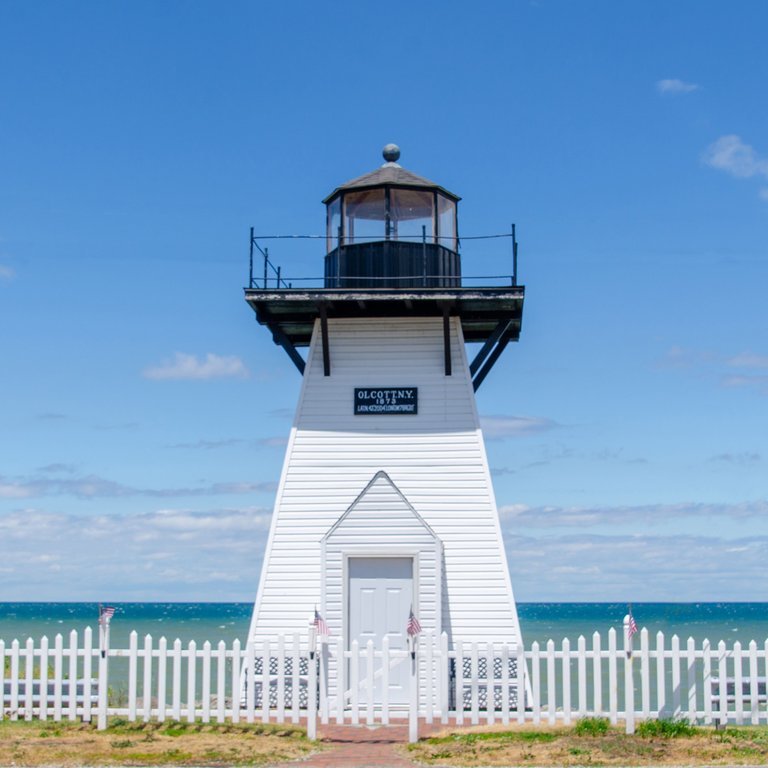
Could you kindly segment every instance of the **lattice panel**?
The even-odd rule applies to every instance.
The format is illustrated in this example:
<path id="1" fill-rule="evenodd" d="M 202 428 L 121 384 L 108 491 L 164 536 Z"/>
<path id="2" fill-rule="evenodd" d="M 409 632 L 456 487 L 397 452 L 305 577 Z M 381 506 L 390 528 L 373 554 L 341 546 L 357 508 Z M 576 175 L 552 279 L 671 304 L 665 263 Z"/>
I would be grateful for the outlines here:
<path id="1" fill-rule="evenodd" d="M 299 661 L 299 681 L 298 696 L 299 708 L 306 709 L 308 705 L 308 688 L 309 660 L 303 656 Z M 293 705 L 293 676 L 294 658 L 285 657 L 283 661 L 284 685 L 284 707 L 289 710 Z M 270 680 L 268 694 L 270 709 L 278 708 L 278 687 L 277 678 L 280 660 L 276 657 L 269 657 L 269 668 Z M 263 657 L 255 657 L 254 662 L 254 706 L 257 710 L 263 706 Z M 243 688 L 242 702 L 244 706 L 247 702 L 247 689 L 248 683 L 247 678 Z M 317 664 L 317 659 L 313 663 Z"/>
<path id="2" fill-rule="evenodd" d="M 491 691 L 493 703 L 493 710 L 502 710 L 503 688 L 502 676 L 503 660 L 498 657 L 494 657 L 493 662 L 492 679 L 488 681 L 488 657 L 478 657 L 477 662 L 477 670 L 473 671 L 473 659 L 465 656 L 462 660 L 462 669 L 463 681 L 461 696 L 464 711 L 472 710 L 472 697 L 473 687 L 477 687 L 478 709 L 486 712 L 488 708 L 489 689 Z M 509 706 L 513 709 L 517 707 L 518 688 L 517 679 L 517 659 L 512 658 L 508 660 L 509 680 Z M 457 698 L 456 661 L 452 659 L 450 670 L 450 704 L 452 708 L 456 706 Z"/>

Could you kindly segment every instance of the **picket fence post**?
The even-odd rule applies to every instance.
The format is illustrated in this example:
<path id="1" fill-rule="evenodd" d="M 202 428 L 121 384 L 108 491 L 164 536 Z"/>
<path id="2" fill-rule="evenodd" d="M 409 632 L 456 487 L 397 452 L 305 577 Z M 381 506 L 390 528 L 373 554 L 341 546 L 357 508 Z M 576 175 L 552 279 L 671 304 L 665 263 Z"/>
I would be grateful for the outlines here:
<path id="1" fill-rule="evenodd" d="M 592 637 L 593 669 L 593 713 L 597 718 L 602 712 L 602 692 L 603 688 L 602 673 L 602 656 L 601 637 L 598 632 L 594 632 Z"/>
<path id="2" fill-rule="evenodd" d="M 299 633 L 294 633 L 293 638 L 292 667 L 292 679 L 291 688 L 292 692 L 291 709 L 291 719 L 293 723 L 298 723 L 300 719 L 299 707 L 300 675 L 300 666 L 301 652 L 300 648 L 301 640 Z"/>
<path id="3" fill-rule="evenodd" d="M 359 719 L 359 642 L 355 639 L 351 644 L 350 675 L 349 686 L 351 694 L 350 700 L 351 710 L 351 721 L 353 725 L 359 725 Z"/>
<path id="4" fill-rule="evenodd" d="M 455 684 L 456 686 L 455 693 L 456 725 L 463 725 L 464 721 L 464 659 L 463 644 L 461 640 L 456 643 L 455 660 Z"/>
<path id="5" fill-rule="evenodd" d="M 663 631 L 657 632 L 656 653 L 656 675 L 657 679 L 656 702 L 656 717 L 660 719 L 666 716 L 666 698 L 665 659 L 665 644 Z"/>
<path id="6" fill-rule="evenodd" d="M 382 695 L 382 725 L 389 725 L 389 674 L 391 654 L 389 637 L 385 635 L 382 642 L 382 681 L 381 685 Z"/>
<path id="7" fill-rule="evenodd" d="M 728 718 L 727 691 L 727 658 L 725 642 L 721 640 L 718 644 L 718 673 L 719 681 L 719 722 L 722 727 L 726 726 Z"/>
<path id="8" fill-rule="evenodd" d="M 318 703 L 317 699 L 318 687 L 317 673 L 318 661 L 315 655 L 319 652 L 321 655 L 323 645 L 321 642 L 317 651 L 308 651 L 308 658 L 307 725 L 307 739 L 314 741 L 317 737 L 317 719 Z"/>
<path id="9" fill-rule="evenodd" d="M 743 685 L 742 662 L 742 651 L 740 642 L 736 641 L 733 645 L 734 688 L 735 711 L 736 725 L 743 725 Z"/>
<path id="10" fill-rule="evenodd" d="M 226 645 L 224 641 L 220 640 L 217 646 L 217 665 L 216 669 L 217 679 L 217 702 L 216 719 L 219 724 L 225 722 L 226 710 Z"/>
<path id="11" fill-rule="evenodd" d="M 167 650 L 167 640 L 163 635 L 158 642 L 158 659 L 157 700 L 158 708 L 157 717 L 159 722 L 164 722 L 166 715 L 167 702 L 166 691 Z"/>
<path id="12" fill-rule="evenodd" d="M 749 644 L 749 669 L 750 691 L 750 721 L 752 725 L 759 725 L 758 677 L 757 650 L 756 642 L 753 639 Z"/>
<path id="13" fill-rule="evenodd" d="M 172 647 L 172 692 L 171 699 L 172 703 L 171 712 L 172 719 L 177 722 L 181 720 L 181 679 L 182 647 L 181 640 L 177 637 L 174 641 Z"/>
<path id="14" fill-rule="evenodd" d="M 100 650 L 98 664 L 98 705 L 97 730 L 105 730 L 107 726 L 108 692 L 108 659 L 109 655 L 108 634 L 104 630 L 103 625 L 100 625 Z M 57 661 L 60 661 L 61 639 L 61 635 L 57 635 Z M 58 678 L 61 668 L 59 664 Z M 59 692 L 62 686 L 59 682 Z M 70 682 L 70 692 L 71 690 L 71 680 Z"/>
<path id="15" fill-rule="evenodd" d="M 13 639 L 11 646 L 11 667 L 10 706 L 11 711 L 10 720 L 18 720 L 19 698 L 19 640 Z"/>
<path id="16" fill-rule="evenodd" d="M 650 663 L 649 636 L 647 628 L 643 628 L 640 633 L 641 655 L 641 701 L 642 717 L 647 720 L 650 716 Z"/>
<path id="17" fill-rule="evenodd" d="M 419 692 L 418 684 L 419 680 L 418 669 L 418 658 L 416 637 L 412 642 L 412 649 L 410 655 L 410 695 L 409 718 L 409 743 L 416 743 L 418 740 Z"/>
<path id="18" fill-rule="evenodd" d="M 557 704 L 556 685 L 555 645 L 553 639 L 548 639 L 546 646 L 547 693 L 548 724 L 554 725 L 556 721 Z"/>
<path id="19" fill-rule="evenodd" d="M 526 709 L 526 698 L 527 688 L 526 681 L 528 680 L 526 660 L 524 647 L 522 644 L 518 644 L 516 652 L 517 656 L 516 674 L 517 678 L 516 698 L 517 710 L 517 721 L 521 724 L 525 723 Z"/>
<path id="20" fill-rule="evenodd" d="M 336 724 L 344 724 L 345 703 L 346 675 L 347 666 L 345 659 L 344 642 L 344 638 L 338 637 L 336 643 Z"/>
<path id="21" fill-rule="evenodd" d="M 92 698 L 92 681 L 93 647 L 92 630 L 90 626 L 84 630 L 83 637 L 83 670 L 84 692 L 83 713 L 82 717 L 85 722 L 91 722 Z M 47 667 L 48 645 L 48 641 L 45 637 L 45 654 L 41 656 L 41 690 L 43 690 L 42 683 L 43 664 L 45 667 L 46 685 L 45 689 L 47 692 L 47 677 L 48 671 Z M 47 706 L 47 695 L 46 697 L 46 708 Z"/>
<path id="22" fill-rule="evenodd" d="M 367 698 L 366 703 L 366 724 L 371 726 L 374 722 L 374 646 L 373 640 L 369 638 L 366 645 L 366 694 Z"/>
<path id="23" fill-rule="evenodd" d="M 562 651 L 562 698 L 563 720 L 565 725 L 570 725 L 572 721 L 571 718 L 571 681 L 570 658 L 570 642 L 568 638 L 564 638 L 561 645 Z"/>
<path id="24" fill-rule="evenodd" d="M 254 641 L 249 638 L 246 648 L 246 672 L 245 676 L 246 686 L 246 718 L 248 723 L 253 724 L 255 717 L 255 662 Z"/>
<path id="25" fill-rule="evenodd" d="M 510 719 L 510 704 L 509 689 L 510 685 L 509 672 L 509 646 L 505 643 L 501 649 L 501 700 L 502 720 L 503 726 L 508 726 Z"/>
<path id="26" fill-rule="evenodd" d="M 444 631 L 440 636 L 440 660 L 439 673 L 441 682 L 440 687 L 440 723 L 448 723 L 448 709 L 451 693 L 449 689 L 450 684 L 448 677 L 451 666 L 451 662 L 448 656 L 448 634 Z"/>
<path id="27" fill-rule="evenodd" d="M 617 652 L 616 631 L 614 627 L 610 627 L 608 634 L 608 652 L 609 696 L 609 719 L 612 725 L 616 725 L 618 721 L 618 717 L 617 713 L 618 707 L 617 661 Z"/>
<path id="28" fill-rule="evenodd" d="M 531 655 L 532 687 L 533 723 L 538 726 L 541 722 L 541 683 L 540 660 L 540 646 L 537 640 L 532 643 Z"/>
<path id="29" fill-rule="evenodd" d="M 584 636 L 580 635 L 577 642 L 577 665 L 578 687 L 578 716 L 586 716 L 588 711 L 587 696 L 587 677 L 586 670 L 587 666 L 586 653 L 586 640 Z"/>
<path id="30" fill-rule="evenodd" d="M 680 688 L 681 684 L 680 663 L 680 646 L 678 634 L 674 634 L 671 641 L 672 686 L 672 696 L 673 718 L 678 719 L 681 714 L 681 693 Z"/>
<path id="31" fill-rule="evenodd" d="M 25 678 L 25 693 L 24 708 L 25 712 L 24 717 L 26 721 L 31 721 L 33 714 L 33 700 L 34 642 L 33 638 L 29 637 L 26 643 Z"/>
<path id="32" fill-rule="evenodd" d="M 426 656 L 424 681 L 425 679 L 425 722 L 429 724 L 433 724 L 434 714 L 434 707 L 435 695 L 439 690 L 436 691 L 435 680 L 434 657 L 434 636 L 431 635 L 425 639 Z"/>
<path id="33" fill-rule="evenodd" d="M 624 660 L 625 710 L 625 732 L 632 735 L 635 731 L 634 692 L 633 667 L 633 647 L 632 634 L 630 629 L 631 621 L 630 615 L 626 615 L 623 623 L 624 635 L 624 644 L 625 656 Z"/>
<path id="34" fill-rule="evenodd" d="M 328 641 L 322 637 L 318 645 L 318 652 L 320 653 L 319 666 L 320 681 L 319 690 L 320 702 L 319 702 L 321 722 L 325 725 L 329 723 L 329 702 L 328 679 L 329 649 Z"/>
<path id="35" fill-rule="evenodd" d="M 143 679 L 142 696 L 143 722 L 149 722 L 152 714 L 152 674 L 153 662 L 152 639 L 151 634 L 146 634 L 144 640 L 143 663 Z"/>
<path id="36" fill-rule="evenodd" d="M 240 720 L 241 699 L 239 690 L 240 674 L 242 659 L 240 638 L 236 638 L 233 642 L 231 656 L 232 660 L 231 675 L 231 721 L 237 724 Z"/>
<path id="37" fill-rule="evenodd" d="M 691 723 L 695 722 L 697 717 L 697 700 L 696 669 L 696 659 L 695 642 L 693 637 L 689 637 L 687 643 L 688 665 L 687 675 L 688 693 L 688 718 Z"/>
<path id="38" fill-rule="evenodd" d="M 42 636 L 40 644 L 40 679 L 39 683 L 40 697 L 40 702 L 39 715 L 41 720 L 47 720 L 48 714 L 48 660 L 49 642 L 47 636 Z M 85 700 L 88 706 L 88 714 L 90 714 L 90 687 L 88 689 L 88 695 Z M 0 694 L 0 719 L 2 716 L 2 697 Z M 0 691 L 2 691 L 2 681 L 0 677 Z M 0 653 L 0 664 L 3 661 Z M 90 685 L 90 679 L 87 683 Z M 84 720 L 87 719 L 84 714 Z"/>
<path id="39" fill-rule="evenodd" d="M 197 656 L 197 648 L 195 640 L 191 640 L 188 644 L 187 690 L 187 721 L 192 724 L 196 718 L 196 678 Z"/>
<path id="40" fill-rule="evenodd" d="M 702 646 L 703 664 L 704 707 L 704 721 L 705 725 L 711 725 L 712 721 L 712 653 L 709 639 L 704 639 Z"/>

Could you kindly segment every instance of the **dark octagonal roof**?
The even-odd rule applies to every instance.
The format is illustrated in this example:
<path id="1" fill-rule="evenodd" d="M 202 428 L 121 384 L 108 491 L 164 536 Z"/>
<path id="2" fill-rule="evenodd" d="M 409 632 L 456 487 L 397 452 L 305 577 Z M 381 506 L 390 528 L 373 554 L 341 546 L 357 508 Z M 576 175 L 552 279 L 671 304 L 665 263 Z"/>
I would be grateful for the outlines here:
<path id="1" fill-rule="evenodd" d="M 355 178 L 339 186 L 322 201 L 326 204 L 343 191 L 371 188 L 388 185 L 399 187 L 410 187 L 435 190 L 458 202 L 461 198 L 432 181 L 413 173 L 393 162 L 387 162 L 379 168 Z"/>

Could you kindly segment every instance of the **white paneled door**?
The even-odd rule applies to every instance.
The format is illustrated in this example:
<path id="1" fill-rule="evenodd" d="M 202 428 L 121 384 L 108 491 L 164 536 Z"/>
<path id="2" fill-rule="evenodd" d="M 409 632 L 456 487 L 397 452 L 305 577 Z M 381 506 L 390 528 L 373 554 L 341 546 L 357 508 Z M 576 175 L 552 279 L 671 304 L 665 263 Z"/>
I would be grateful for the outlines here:
<path id="1" fill-rule="evenodd" d="M 348 560 L 349 588 L 349 644 L 358 639 L 361 649 L 365 648 L 369 640 L 373 640 L 375 649 L 381 650 L 383 637 L 388 637 L 390 649 L 406 649 L 406 625 L 414 597 L 413 582 L 413 558 L 355 557 Z M 403 660 L 391 668 L 389 676 L 389 703 L 394 704 L 404 704 L 408 702 L 408 664 Z M 376 660 L 374 701 L 379 704 L 382 700 L 382 679 L 380 661 Z M 368 675 L 361 658 L 360 679 L 364 681 Z M 364 698 L 368 699 L 367 692 L 360 692 Z"/>

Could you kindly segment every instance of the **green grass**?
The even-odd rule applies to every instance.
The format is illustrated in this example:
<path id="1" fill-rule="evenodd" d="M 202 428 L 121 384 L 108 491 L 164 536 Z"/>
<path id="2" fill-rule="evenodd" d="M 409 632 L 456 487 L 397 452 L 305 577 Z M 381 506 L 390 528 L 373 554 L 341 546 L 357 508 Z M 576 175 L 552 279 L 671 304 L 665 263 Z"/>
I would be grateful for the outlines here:
<path id="1" fill-rule="evenodd" d="M 697 729 L 686 720 L 682 719 L 675 720 L 663 719 L 649 720 L 639 723 L 636 728 L 636 734 L 641 737 L 648 738 L 675 738 L 692 736 L 696 734 Z"/>
<path id="2" fill-rule="evenodd" d="M 508 731 L 500 732 L 496 731 L 463 733 L 440 737 L 433 737 L 426 739 L 426 743 L 432 745 L 461 743 L 467 745 L 471 745 L 480 742 L 496 740 L 511 742 L 553 742 L 557 737 L 555 733 L 544 731 L 522 730 L 520 731 Z"/>
<path id="3" fill-rule="evenodd" d="M 579 736 L 601 736 L 608 733 L 610 725 L 608 718 L 594 717 L 587 717 L 578 720 L 573 729 L 575 734 Z"/>

